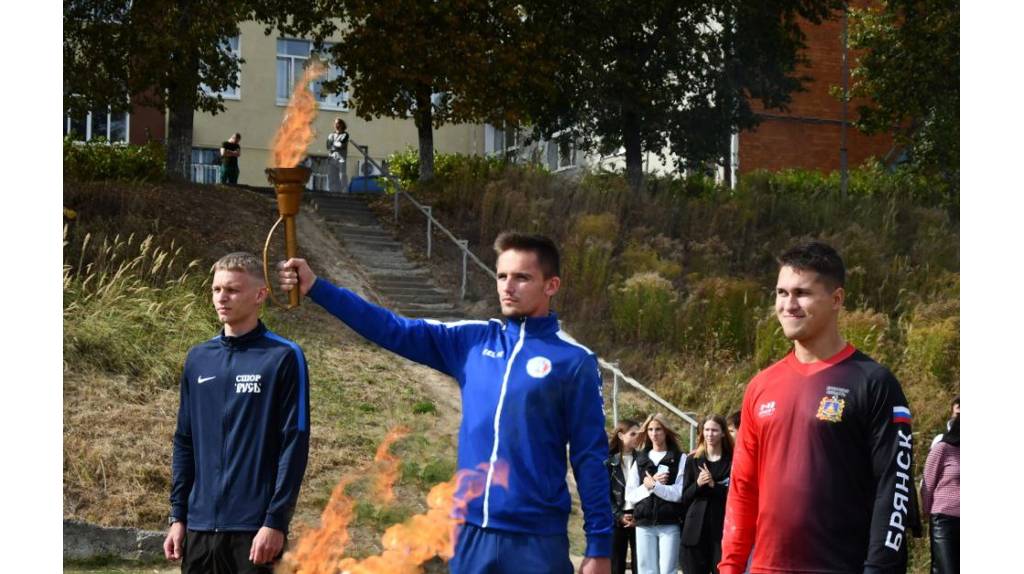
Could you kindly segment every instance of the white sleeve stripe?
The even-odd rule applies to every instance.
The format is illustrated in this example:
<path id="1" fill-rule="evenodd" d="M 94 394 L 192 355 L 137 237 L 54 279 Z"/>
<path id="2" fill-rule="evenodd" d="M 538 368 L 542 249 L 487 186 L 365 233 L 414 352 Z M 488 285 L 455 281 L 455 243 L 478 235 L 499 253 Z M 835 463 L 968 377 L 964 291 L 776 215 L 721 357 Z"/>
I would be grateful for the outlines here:
<path id="1" fill-rule="evenodd" d="M 595 353 L 587 347 L 579 343 L 575 339 L 565 332 L 560 330 L 556 333 L 559 338 L 568 343 L 584 350 L 590 355 L 594 355 Z"/>

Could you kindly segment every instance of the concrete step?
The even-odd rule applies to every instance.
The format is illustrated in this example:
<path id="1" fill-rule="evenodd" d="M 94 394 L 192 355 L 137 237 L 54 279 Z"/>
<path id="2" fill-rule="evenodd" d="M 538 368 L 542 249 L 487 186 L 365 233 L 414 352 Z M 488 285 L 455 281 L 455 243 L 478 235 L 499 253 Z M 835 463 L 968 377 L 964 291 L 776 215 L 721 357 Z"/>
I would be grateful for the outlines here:
<path id="1" fill-rule="evenodd" d="M 343 222 L 327 222 L 333 232 L 347 236 L 372 238 L 389 239 L 394 240 L 394 236 L 389 232 L 377 226 L 363 226 L 355 225 Z"/>
<path id="2" fill-rule="evenodd" d="M 335 231 L 334 235 L 341 240 L 352 245 L 357 249 L 374 251 L 380 248 L 389 249 L 398 253 L 404 253 L 404 248 L 403 244 L 390 238 L 355 236 L 346 235 Z"/>
<path id="3" fill-rule="evenodd" d="M 370 279 L 376 288 L 388 290 L 394 289 L 401 290 L 412 290 L 435 289 L 436 287 L 425 277 L 414 277 L 416 276 L 405 279 L 377 280 Z"/>
<path id="4" fill-rule="evenodd" d="M 418 318 L 435 319 L 444 322 L 454 321 L 466 319 L 467 315 L 463 311 L 456 309 L 445 311 L 417 310 L 395 310 L 401 315 L 408 318 Z"/>
<path id="5" fill-rule="evenodd" d="M 386 273 L 396 271 L 413 271 L 421 269 L 414 264 L 408 262 L 404 263 L 400 262 L 382 261 L 375 262 L 361 261 L 366 269 L 371 275 L 375 273 Z"/>
<path id="6" fill-rule="evenodd" d="M 381 291 L 380 294 L 396 304 L 404 305 L 407 304 L 429 305 L 436 304 L 450 304 L 449 297 L 443 294 L 433 293 L 405 294 L 391 294 Z"/>
<path id="7" fill-rule="evenodd" d="M 437 294 L 446 296 L 451 294 L 446 290 L 435 287 L 432 283 L 427 282 L 423 282 L 416 285 L 400 286 L 382 285 L 374 283 L 380 292 L 395 295 L 433 294 Z"/>

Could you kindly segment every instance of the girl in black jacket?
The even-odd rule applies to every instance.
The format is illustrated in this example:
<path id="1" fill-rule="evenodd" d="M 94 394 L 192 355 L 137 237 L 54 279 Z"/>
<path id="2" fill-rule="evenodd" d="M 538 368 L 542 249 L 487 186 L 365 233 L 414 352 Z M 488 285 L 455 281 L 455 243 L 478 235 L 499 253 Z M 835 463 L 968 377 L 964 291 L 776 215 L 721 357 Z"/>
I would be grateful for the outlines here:
<path id="1" fill-rule="evenodd" d="M 614 524 L 611 558 L 612 574 L 622 574 L 626 571 L 627 559 L 627 550 L 635 569 L 636 557 L 636 533 L 633 515 L 633 505 L 625 500 L 626 474 L 633 463 L 635 447 L 641 434 L 639 423 L 629 419 L 623 419 L 618 422 L 610 440 L 610 457 L 606 462 L 610 476 L 611 498 L 614 517 Z"/>
<path id="2" fill-rule="evenodd" d="M 685 462 L 682 501 L 687 508 L 681 534 L 683 571 L 687 574 L 718 574 L 717 565 L 721 559 L 721 547 L 733 449 L 732 437 L 726 430 L 726 421 L 721 415 L 711 415 L 703 422 L 697 448 Z"/>

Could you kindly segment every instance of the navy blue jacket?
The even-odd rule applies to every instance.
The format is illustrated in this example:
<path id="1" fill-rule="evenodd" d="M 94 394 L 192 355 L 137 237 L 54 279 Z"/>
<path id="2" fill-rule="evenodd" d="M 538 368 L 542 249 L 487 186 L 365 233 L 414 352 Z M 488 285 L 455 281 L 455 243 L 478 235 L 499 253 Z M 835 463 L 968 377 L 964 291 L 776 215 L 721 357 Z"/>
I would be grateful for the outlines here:
<path id="1" fill-rule="evenodd" d="M 609 476 L 603 464 L 608 452 L 600 375 L 596 355 L 561 330 L 555 313 L 544 317 L 443 323 L 433 320 L 407 319 L 363 300 L 350 291 L 318 278 L 309 293 L 312 299 L 368 339 L 389 350 L 454 377 L 461 388 L 462 418 L 459 433 L 458 468 L 462 481 L 457 496 L 466 506 L 460 510 L 466 521 L 478 527 L 533 534 L 566 534 L 571 501 L 566 481 L 567 461 L 571 463 L 581 499 L 587 543 L 585 556 L 610 556 L 613 521 L 609 499 Z"/>
<path id="2" fill-rule="evenodd" d="M 264 526 L 286 531 L 293 512 L 307 462 L 309 441 L 309 410 L 308 371 L 303 353 L 298 345 L 271 332 L 260 322 L 255 329 L 239 337 L 219 336 L 190 348 L 180 381 L 180 402 L 172 465 L 171 516 L 187 521 L 187 529 L 201 531 L 254 531 Z"/>

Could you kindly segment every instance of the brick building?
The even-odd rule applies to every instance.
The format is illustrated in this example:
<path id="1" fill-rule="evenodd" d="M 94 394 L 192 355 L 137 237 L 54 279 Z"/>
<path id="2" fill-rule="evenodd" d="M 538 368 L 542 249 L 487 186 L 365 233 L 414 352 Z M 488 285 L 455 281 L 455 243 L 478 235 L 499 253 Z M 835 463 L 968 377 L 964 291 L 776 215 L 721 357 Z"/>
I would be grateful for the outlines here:
<path id="1" fill-rule="evenodd" d="M 755 130 L 742 132 L 737 136 L 737 170 L 740 175 L 759 169 L 776 170 L 788 168 L 814 169 L 828 172 L 840 169 L 841 132 L 843 121 L 843 103 L 829 92 L 832 86 L 843 86 L 843 60 L 842 15 L 838 12 L 834 18 L 816 26 L 805 22 L 802 28 L 806 35 L 806 55 L 810 64 L 800 71 L 812 78 L 805 86 L 807 91 L 794 94 L 788 112 L 762 111 L 762 122 Z M 870 157 L 883 158 L 892 151 L 892 138 L 887 135 L 868 136 L 848 124 L 846 128 L 848 164 L 851 169 Z M 859 102 L 853 101 L 848 105 L 847 122 L 856 120 L 856 108 Z M 856 53 L 850 52 L 848 59 L 851 69 L 856 63 Z M 858 7 L 868 4 L 862 0 L 850 3 Z"/>

